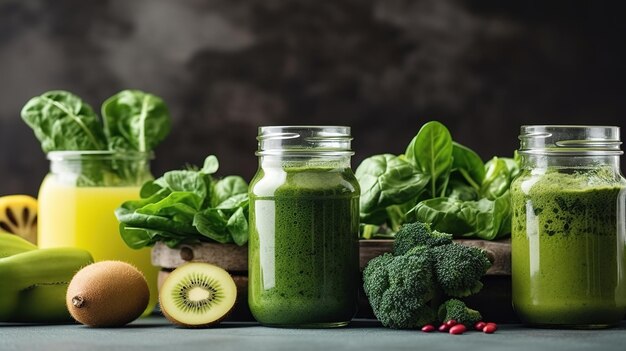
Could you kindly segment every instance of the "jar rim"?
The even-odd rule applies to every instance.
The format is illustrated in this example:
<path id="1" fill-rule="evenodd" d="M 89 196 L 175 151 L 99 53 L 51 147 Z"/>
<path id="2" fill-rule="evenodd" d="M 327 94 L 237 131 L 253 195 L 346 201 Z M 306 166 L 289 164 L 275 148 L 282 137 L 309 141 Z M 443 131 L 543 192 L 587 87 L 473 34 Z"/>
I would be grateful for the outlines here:
<path id="1" fill-rule="evenodd" d="M 84 159 L 106 159 L 127 160 L 131 161 L 136 160 L 150 160 L 154 159 L 154 153 L 151 151 L 147 152 L 135 151 L 120 151 L 98 150 L 64 150 L 62 151 L 51 151 L 47 153 L 47 159 L 51 161 L 81 160 Z"/>
<path id="2" fill-rule="evenodd" d="M 588 125 L 522 125 L 520 128 L 520 133 L 519 137 L 520 143 L 519 153 L 523 155 L 576 156 L 618 156 L 623 154 L 620 148 L 622 143 L 620 140 L 620 128 L 616 126 Z"/>
<path id="3" fill-rule="evenodd" d="M 255 154 L 258 156 L 278 156 L 301 157 L 343 157 L 355 154 L 351 149 L 351 142 L 353 139 L 351 135 L 351 128 L 347 126 L 319 125 L 280 125 L 278 126 L 262 126 L 258 128 L 258 149 Z"/>

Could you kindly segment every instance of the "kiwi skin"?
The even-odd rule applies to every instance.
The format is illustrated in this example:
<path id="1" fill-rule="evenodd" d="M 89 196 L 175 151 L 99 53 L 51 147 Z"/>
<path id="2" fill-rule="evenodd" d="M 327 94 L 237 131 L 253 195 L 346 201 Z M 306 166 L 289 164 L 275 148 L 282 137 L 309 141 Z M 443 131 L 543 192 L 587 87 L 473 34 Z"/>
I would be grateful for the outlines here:
<path id="1" fill-rule="evenodd" d="M 164 289 L 161 289 L 159 295 L 159 301 L 163 315 L 172 323 L 178 326 L 186 328 L 205 328 L 217 325 L 223 320 L 228 317 L 233 310 L 237 301 L 236 288 L 234 281 L 227 272 L 226 274 L 230 281 L 223 283 L 231 284 L 234 288 L 235 298 L 231 307 L 219 318 L 209 323 L 197 324 L 189 324 L 176 318 L 167 312 L 167 310 L 164 306 L 163 300 L 167 294 L 171 292 Z M 178 267 L 178 269 L 195 265 L 201 265 L 205 267 L 213 267 L 223 271 L 222 268 L 208 263 L 198 262 L 190 262 Z M 174 274 L 175 270 L 166 277 L 162 286 L 160 287 L 168 286 L 164 283 L 172 279 L 177 279 L 176 275 Z"/>
<path id="2" fill-rule="evenodd" d="M 172 323 L 180 327 L 193 329 L 197 329 L 206 328 L 217 325 L 226 318 L 230 315 L 234 308 L 234 304 L 233 306 L 225 315 L 220 318 L 210 323 L 194 325 L 195 324 L 187 324 L 176 319 L 170 315 L 163 309 L 160 310 L 166 318 Z"/>
<path id="3" fill-rule="evenodd" d="M 230 315 L 234 308 L 234 304 L 229 311 L 220 318 L 210 323 L 194 325 L 195 324 L 187 324 L 176 319 L 172 316 L 167 313 L 163 308 L 161 311 L 166 318 L 172 323 L 180 327 L 187 328 L 197 329 L 206 328 L 217 325 L 226 318 Z M 160 298 L 159 301 L 160 303 Z"/>
<path id="4" fill-rule="evenodd" d="M 120 261 L 101 261 L 87 266 L 80 270 L 73 278 L 68 287 L 66 298 L 66 304 L 70 313 L 75 320 L 83 324 L 94 327 L 119 327 L 127 324 L 138 318 L 144 311 L 148 304 L 150 295 L 146 279 L 138 269 L 128 263 Z"/>

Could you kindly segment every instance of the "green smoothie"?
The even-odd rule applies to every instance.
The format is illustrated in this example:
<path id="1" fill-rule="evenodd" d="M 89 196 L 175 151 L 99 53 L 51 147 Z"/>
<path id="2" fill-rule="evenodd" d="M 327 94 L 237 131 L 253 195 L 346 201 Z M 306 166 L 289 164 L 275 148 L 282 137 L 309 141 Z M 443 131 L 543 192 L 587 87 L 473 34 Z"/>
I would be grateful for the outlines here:
<path id="1" fill-rule="evenodd" d="M 358 259 L 358 184 L 351 169 L 292 166 L 261 169 L 250 185 L 249 295 L 248 302 L 254 317 L 262 324 L 280 326 L 343 326 L 355 315 L 359 276 Z"/>
<path id="2" fill-rule="evenodd" d="M 549 171 L 540 175 L 522 174 L 511 186 L 513 215 L 512 232 L 512 273 L 513 305 L 519 317 L 527 324 L 545 326 L 598 327 L 618 324 L 626 312 L 626 268 L 624 216 L 624 185 L 614 178 L 603 176 L 601 172 L 568 172 Z"/>

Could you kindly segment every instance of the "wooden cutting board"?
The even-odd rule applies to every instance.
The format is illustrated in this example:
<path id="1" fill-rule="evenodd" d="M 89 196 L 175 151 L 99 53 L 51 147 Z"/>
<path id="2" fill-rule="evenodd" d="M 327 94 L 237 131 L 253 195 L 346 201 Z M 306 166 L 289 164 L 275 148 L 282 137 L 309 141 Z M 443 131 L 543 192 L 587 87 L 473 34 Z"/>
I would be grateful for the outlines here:
<path id="1" fill-rule="evenodd" d="M 206 243 L 195 245 L 182 245 L 176 248 L 170 248 L 159 242 L 154 247 L 152 251 L 152 262 L 155 266 L 167 269 L 173 269 L 187 262 L 196 261 L 211 263 L 219 266 L 230 272 L 247 272 L 248 268 L 247 255 L 247 246 L 240 247 L 233 244 Z M 463 239 L 454 241 L 464 245 L 482 248 L 486 251 L 492 263 L 492 267 L 488 270 L 487 275 L 510 275 L 511 271 L 510 262 L 510 239 L 496 241 L 474 240 Z M 360 240 L 360 266 L 362 271 L 369 260 L 393 249 L 393 240 Z"/>

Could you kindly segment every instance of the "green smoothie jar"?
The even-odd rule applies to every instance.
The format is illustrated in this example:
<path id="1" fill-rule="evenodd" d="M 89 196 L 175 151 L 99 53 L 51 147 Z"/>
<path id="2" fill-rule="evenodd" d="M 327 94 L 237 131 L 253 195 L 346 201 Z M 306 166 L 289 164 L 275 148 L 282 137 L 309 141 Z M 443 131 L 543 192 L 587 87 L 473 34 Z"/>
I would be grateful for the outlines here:
<path id="1" fill-rule="evenodd" d="M 620 173 L 619 158 L 622 153 L 618 127 L 592 126 L 521 126 L 521 146 L 519 152 L 522 159 L 522 174 L 511 184 L 512 208 L 512 282 L 513 306 L 521 321 L 531 326 L 569 328 L 602 328 L 617 325 L 624 317 L 626 309 L 626 181 Z"/>
<path id="2" fill-rule="evenodd" d="M 250 229 L 248 303 L 253 316 L 261 323 L 268 326 L 325 328 L 346 326 L 356 312 L 359 277 L 358 245 L 359 217 L 359 186 L 350 166 L 350 158 L 353 153 L 350 149 L 350 127 L 322 126 L 285 126 L 281 127 L 259 127 L 259 169 L 249 188 L 250 203 L 249 216 Z"/>

